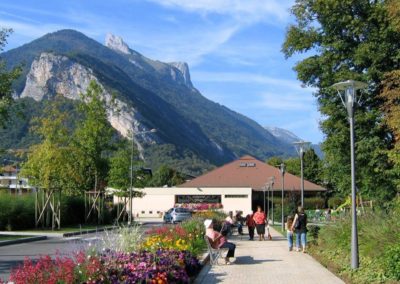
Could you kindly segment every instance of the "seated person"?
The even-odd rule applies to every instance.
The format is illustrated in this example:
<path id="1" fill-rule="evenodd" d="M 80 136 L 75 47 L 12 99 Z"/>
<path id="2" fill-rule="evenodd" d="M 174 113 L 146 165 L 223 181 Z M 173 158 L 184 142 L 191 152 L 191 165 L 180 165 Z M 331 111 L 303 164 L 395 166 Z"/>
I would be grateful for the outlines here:
<path id="1" fill-rule="evenodd" d="M 235 221 L 233 219 L 233 212 L 231 211 L 230 210 L 227 217 L 226 217 L 224 222 L 222 226 L 221 233 L 224 236 L 232 235 L 232 227 L 235 227 Z"/>
<path id="2" fill-rule="evenodd" d="M 236 218 L 236 224 L 238 228 L 238 233 L 241 235 L 243 235 L 243 222 L 244 218 L 242 216 L 242 211 L 237 211 Z"/>
<path id="3" fill-rule="evenodd" d="M 227 265 L 232 264 L 229 260 L 230 257 L 234 257 L 234 254 L 236 246 L 235 244 L 228 242 L 226 238 L 221 234 L 213 229 L 213 223 L 211 219 L 205 219 L 204 223 L 206 230 L 206 235 L 209 239 L 212 248 L 216 249 L 221 248 L 227 248 L 228 250 L 227 257 L 226 255 L 225 261 Z"/>

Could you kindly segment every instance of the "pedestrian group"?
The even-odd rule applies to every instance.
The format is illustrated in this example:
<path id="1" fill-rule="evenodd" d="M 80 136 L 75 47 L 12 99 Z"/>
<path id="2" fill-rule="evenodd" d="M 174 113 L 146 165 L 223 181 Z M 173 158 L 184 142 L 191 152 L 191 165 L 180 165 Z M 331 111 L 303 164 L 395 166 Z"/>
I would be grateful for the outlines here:
<path id="1" fill-rule="evenodd" d="M 270 234 L 268 221 L 265 213 L 260 206 L 257 206 L 257 211 L 249 214 L 244 218 L 241 211 L 238 211 L 234 217 L 233 212 L 230 211 L 224 222 L 220 231 L 214 230 L 214 225 L 212 220 L 208 219 L 204 221 L 207 236 L 213 249 L 225 248 L 229 250 L 225 258 L 225 262 L 227 265 L 231 264 L 230 258 L 234 257 L 236 246 L 234 243 L 228 241 L 228 238 L 232 233 L 233 228 L 237 228 L 239 235 L 243 235 L 243 223 L 246 223 L 248 228 L 249 240 L 253 242 L 255 232 L 256 230 L 259 241 L 265 241 L 265 234 L 270 241 L 273 237 Z M 295 215 L 296 216 L 288 216 L 286 226 L 288 245 L 289 251 L 293 250 L 293 238 L 295 233 L 296 239 L 296 251 L 306 253 L 307 235 L 307 217 L 303 207 L 299 206 Z"/>

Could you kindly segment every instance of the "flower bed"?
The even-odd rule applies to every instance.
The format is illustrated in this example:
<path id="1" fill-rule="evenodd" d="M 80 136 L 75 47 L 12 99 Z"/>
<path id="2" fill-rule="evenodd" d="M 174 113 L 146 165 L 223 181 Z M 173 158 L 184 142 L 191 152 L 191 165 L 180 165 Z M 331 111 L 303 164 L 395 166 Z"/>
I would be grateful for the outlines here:
<path id="1" fill-rule="evenodd" d="M 161 284 L 168 283 L 189 283 L 190 279 L 200 271 L 200 264 L 197 258 L 187 251 L 182 251 L 163 249 L 159 249 L 154 252 L 143 251 L 136 253 L 122 253 L 107 251 L 99 255 L 88 255 L 82 251 L 78 253 L 73 257 L 57 257 L 54 261 L 48 256 L 41 257 L 36 263 L 26 258 L 22 267 L 12 271 L 10 278 L 15 284 L 30 283 L 52 284 L 59 283 L 153 283 Z"/>
<path id="2" fill-rule="evenodd" d="M 193 211 L 204 211 L 209 210 L 222 209 L 223 207 L 224 206 L 220 203 L 184 203 L 180 204 L 179 203 L 175 204 L 175 207 L 185 208 L 189 209 Z"/>
<path id="3" fill-rule="evenodd" d="M 203 239 L 204 231 L 204 226 L 202 223 L 202 219 L 196 218 L 192 218 L 192 219 L 184 222 L 180 225 L 177 225 L 173 227 L 169 226 L 163 226 L 158 228 L 152 229 L 146 232 L 146 236 L 141 246 L 146 250 L 153 251 L 159 248 L 181 250 L 187 250 L 196 255 L 203 251 L 205 247 L 205 244 Z"/>
<path id="4" fill-rule="evenodd" d="M 193 217 L 179 225 L 173 227 L 167 226 L 151 229 L 143 237 L 137 228 L 121 228 L 113 233 L 105 233 L 101 242 L 97 244 L 89 245 L 88 251 L 81 251 L 71 256 L 56 256 L 55 260 L 48 256 L 43 256 L 37 261 L 32 261 L 27 258 L 22 266 L 12 271 L 10 281 L 17 283 L 38 283 L 43 284 L 70 283 L 188 283 L 200 270 L 201 266 L 196 256 L 204 252 L 206 245 L 203 238 L 204 232 L 203 222 L 206 217 L 218 221 L 223 220 L 224 214 L 218 211 L 203 211 L 198 213 Z"/>

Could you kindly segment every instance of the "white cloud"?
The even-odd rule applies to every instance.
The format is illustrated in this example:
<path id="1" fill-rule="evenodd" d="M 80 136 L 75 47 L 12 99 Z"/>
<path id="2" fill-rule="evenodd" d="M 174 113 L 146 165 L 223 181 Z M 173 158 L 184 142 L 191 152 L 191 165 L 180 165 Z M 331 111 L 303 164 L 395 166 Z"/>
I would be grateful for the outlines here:
<path id="1" fill-rule="evenodd" d="M 288 92 L 287 90 L 282 90 L 282 92 L 276 93 L 267 92 L 260 95 L 260 100 L 255 103 L 258 107 L 263 107 L 267 109 L 275 110 L 288 111 L 312 111 L 316 110 L 316 106 L 315 99 L 310 93 L 306 94 Z"/>
<path id="2" fill-rule="evenodd" d="M 212 82 L 225 83 L 223 82 L 235 83 L 256 84 L 274 86 L 280 87 L 283 89 L 289 88 L 293 90 L 299 90 L 297 91 L 312 93 L 313 89 L 309 88 L 302 88 L 300 82 L 296 80 L 291 80 L 278 78 L 255 73 L 237 72 L 217 72 L 197 71 L 193 71 L 191 74 L 193 81 L 202 82 Z"/>
<path id="3" fill-rule="evenodd" d="M 286 21 L 289 16 L 288 10 L 294 1 L 284 0 L 279 1 L 275 0 L 198 0 L 194 1 L 182 0 L 147 0 L 149 1 L 157 3 L 164 6 L 202 14 L 209 14 L 213 13 L 223 15 L 229 15 L 241 21 L 249 23 L 250 22 L 266 21 L 271 22 L 278 20 L 282 22 Z"/>

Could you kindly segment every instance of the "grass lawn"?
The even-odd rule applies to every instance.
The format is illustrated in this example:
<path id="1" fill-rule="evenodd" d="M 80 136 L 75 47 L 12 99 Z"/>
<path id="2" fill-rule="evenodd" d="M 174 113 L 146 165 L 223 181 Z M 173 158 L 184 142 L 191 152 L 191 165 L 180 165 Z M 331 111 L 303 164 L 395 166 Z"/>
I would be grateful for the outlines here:
<path id="1" fill-rule="evenodd" d="M 19 235 L 0 235 L 0 241 L 6 241 L 18 239 L 31 237 L 33 236 L 27 236 L 23 235 L 25 236 Z"/>

